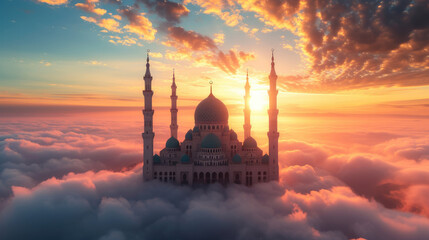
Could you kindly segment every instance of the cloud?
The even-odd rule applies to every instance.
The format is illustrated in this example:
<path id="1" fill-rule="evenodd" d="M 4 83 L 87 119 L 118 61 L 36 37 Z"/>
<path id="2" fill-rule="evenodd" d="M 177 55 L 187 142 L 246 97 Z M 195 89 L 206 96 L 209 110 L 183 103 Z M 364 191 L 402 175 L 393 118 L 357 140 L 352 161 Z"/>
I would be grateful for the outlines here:
<path id="1" fill-rule="evenodd" d="M 254 59 L 254 55 L 252 53 L 248 53 L 232 49 L 225 53 L 218 49 L 215 41 L 211 38 L 193 31 L 188 31 L 181 27 L 170 27 L 168 30 L 169 41 L 164 42 L 164 45 L 175 47 L 178 53 L 188 57 L 186 58 L 194 58 L 197 62 L 205 63 L 218 68 L 227 73 L 235 74 L 236 70 L 240 67 L 242 63 Z M 195 52 L 195 57 L 193 54 Z"/>
<path id="2" fill-rule="evenodd" d="M 155 35 L 157 31 L 157 30 L 152 27 L 152 22 L 147 18 L 146 18 L 144 13 L 139 13 L 135 8 L 127 7 L 129 8 L 118 9 L 118 11 L 122 16 L 126 17 L 129 22 L 129 24 L 123 27 L 125 28 L 128 32 L 136 34 L 141 39 L 152 41 L 155 39 Z"/>
<path id="3" fill-rule="evenodd" d="M 422 200 L 427 193 L 427 186 L 429 186 L 429 171 L 426 170 L 429 162 L 425 154 L 425 149 L 427 145 L 427 138 L 406 138 L 392 135 L 386 138 L 387 134 L 368 134 L 368 136 L 378 136 L 381 140 L 376 140 L 374 147 L 364 138 L 360 138 L 360 151 L 364 149 L 361 144 L 367 143 L 366 152 L 357 152 L 352 148 L 358 139 L 346 144 L 351 152 L 322 145 L 310 144 L 304 142 L 290 141 L 281 142 L 279 148 L 283 150 L 279 154 L 279 159 L 284 159 L 282 166 L 290 166 L 283 170 L 282 175 L 289 188 L 305 193 L 313 189 L 328 188 L 345 185 L 349 187 L 353 192 L 370 200 L 373 199 L 389 208 L 418 213 L 427 216 L 429 205 Z M 349 136 L 343 136 L 346 140 Z M 341 181 L 336 183 L 335 179 Z"/>
<path id="4" fill-rule="evenodd" d="M 222 45 L 224 42 L 225 35 L 222 33 L 218 33 L 214 34 L 214 42 L 218 45 Z"/>
<path id="5" fill-rule="evenodd" d="M 86 0 L 85 3 L 76 3 L 75 5 L 76 7 L 85 11 L 89 13 L 95 14 L 100 16 L 104 15 L 107 11 L 105 9 L 97 8 L 95 3 L 97 3 L 100 1 L 98 0 Z"/>
<path id="6" fill-rule="evenodd" d="M 354 151 L 353 144 L 344 149 L 337 147 L 291 140 L 280 142 L 281 177 L 279 183 L 265 183 L 249 187 L 232 185 L 225 187 L 213 185 L 202 188 L 192 188 L 155 182 L 142 183 L 141 144 L 128 141 L 135 135 L 135 128 L 126 123 L 128 130 L 118 128 L 120 123 L 82 122 L 57 122 L 34 121 L 22 122 L 17 120 L 0 126 L 0 239 L 62 239 L 128 239 L 132 238 L 171 239 L 339 239 L 425 239 L 429 236 L 428 204 L 429 180 L 428 162 L 425 158 L 396 154 L 401 147 L 406 149 L 419 148 L 426 143 L 426 138 L 405 138 L 399 135 L 359 133 L 353 141 L 365 143 L 367 138 L 376 137 L 380 139 L 367 144 L 366 153 Z"/>
<path id="7" fill-rule="evenodd" d="M 429 21 L 422 16 L 429 14 L 429 5 L 424 1 L 356 1 L 350 2 L 327 1 L 323 4 L 316 5 L 309 2 L 297 1 L 260 1 L 243 5 L 244 8 L 250 11 L 254 11 L 261 15 L 266 23 L 275 27 L 288 29 L 300 37 L 300 46 L 303 51 L 303 57 L 308 60 L 311 65 L 311 76 L 303 81 L 294 81 L 286 88 L 291 91 L 306 91 L 310 89 L 314 91 L 334 91 L 347 89 L 383 86 L 412 86 L 425 85 L 429 83 L 427 67 L 429 51 L 429 41 L 427 37 L 429 33 Z"/>
<path id="8" fill-rule="evenodd" d="M 265 23 L 276 28 L 287 28 L 290 23 L 292 16 L 298 12 L 300 4 L 300 0 L 287 0 L 281 1 L 269 0 L 265 0 L 259 1 L 254 0 L 250 1 L 239 1 L 239 2 L 244 10 L 249 11 L 255 12 L 263 19 Z"/>
<path id="9" fill-rule="evenodd" d="M 418 161 L 422 161 L 429 160 L 429 139 L 425 138 L 397 138 L 384 143 L 377 146 L 377 150 L 385 154 L 389 154 L 398 157 Z"/>
<path id="10" fill-rule="evenodd" d="M 82 19 L 85 21 L 93 23 L 100 27 L 104 28 L 109 31 L 120 33 L 121 31 L 119 22 L 112 18 L 106 18 L 100 19 L 102 18 L 97 18 L 91 17 L 81 16 L 81 20 Z"/>
<path id="11" fill-rule="evenodd" d="M 11 186 L 15 185 L 28 187 L 32 187 L 36 184 L 51 177 L 61 177 L 71 172 L 78 173 L 90 170 L 119 170 L 133 166 L 140 161 L 140 156 L 137 145 L 124 144 L 116 139 L 107 139 L 86 133 L 79 133 L 72 131 L 37 131 L 12 135 L 8 135 L 0 137 L 0 144 L 1 148 L 0 155 L 1 160 L 0 163 L 0 199 L 8 196 L 11 192 Z"/>
<path id="12" fill-rule="evenodd" d="M 60 5 L 67 4 L 68 2 L 68 0 L 37 0 L 38 2 L 45 3 L 51 5 Z"/>
<path id="13" fill-rule="evenodd" d="M 196 32 L 192 31 L 188 31 L 181 27 L 170 27 L 168 33 L 171 40 L 167 41 L 166 44 L 167 45 L 176 47 L 177 49 L 185 51 L 189 49 L 193 51 L 202 51 L 213 50 L 217 49 L 215 42 L 210 37 L 202 35 Z"/>
<path id="14" fill-rule="evenodd" d="M 91 65 L 105 66 L 108 64 L 95 60 L 92 60 L 84 62 L 84 64 Z"/>
<path id="15" fill-rule="evenodd" d="M 231 26 L 231 27 L 236 26 L 243 20 L 243 16 L 242 16 L 240 11 L 237 7 L 235 1 L 225 0 L 227 1 L 221 0 L 206 1 L 202 0 L 186 0 L 184 4 L 190 4 L 190 3 L 198 5 L 204 8 L 204 14 L 212 14 L 217 16 L 224 21 L 226 25 Z"/>
<path id="16" fill-rule="evenodd" d="M 4 239 L 29 238 L 57 239 L 66 236 L 70 239 L 111 238 L 116 236 L 120 238 L 193 239 L 289 239 L 349 239 L 353 238 L 376 239 L 423 239 L 428 236 L 429 221 L 425 217 L 385 209 L 375 203 L 355 195 L 346 187 L 335 187 L 303 194 L 284 189 L 275 183 L 262 184 L 251 188 L 233 185 L 227 188 L 216 185 L 212 185 L 205 189 L 194 189 L 154 182 L 145 184 L 141 180 L 141 164 L 133 169 L 121 172 L 101 171 L 67 175 L 60 179 L 52 178 L 44 181 L 32 188 L 13 187 L 13 196 L 4 206 L 0 215 L 0 237 Z"/>
<path id="17" fill-rule="evenodd" d="M 179 23 L 181 18 L 188 15 L 190 11 L 183 4 L 169 1 L 145 0 L 138 0 L 141 2 L 153 12 L 159 16 L 163 18 L 168 22 L 175 23 Z"/>
<path id="18" fill-rule="evenodd" d="M 49 62 L 45 60 L 41 60 L 39 63 L 47 67 L 51 66 L 52 64 Z"/>
<path id="19" fill-rule="evenodd" d="M 200 60 L 202 61 L 206 61 L 225 72 L 235 74 L 237 70 L 241 65 L 244 62 L 254 59 L 254 55 L 250 53 L 246 53 L 242 51 L 237 51 L 233 49 L 232 49 L 225 53 L 219 50 L 217 54 L 213 54 L 204 55 L 203 59 Z"/>
<path id="20" fill-rule="evenodd" d="M 130 46 L 135 45 L 142 46 L 141 42 L 140 44 L 137 38 L 132 37 L 125 35 L 127 36 L 121 37 L 115 36 L 111 36 L 109 37 L 113 38 L 108 41 L 110 42 L 116 45 L 116 44 L 120 44 L 126 46 Z"/>
<path id="21" fill-rule="evenodd" d="M 234 12 L 241 17 L 247 12 L 255 13 L 257 18 L 270 28 L 289 31 L 299 37 L 295 48 L 300 51 L 301 60 L 309 67 L 298 76 L 292 75 L 280 76 L 279 81 L 282 88 L 289 91 L 300 92 L 332 92 L 360 88 L 370 88 L 384 86 L 419 86 L 429 84 L 429 71 L 427 67 L 429 63 L 429 20 L 423 16 L 429 15 L 429 6 L 425 0 L 413 1 L 334 1 L 328 0 L 321 3 L 316 3 L 311 1 L 289 0 L 235 1 L 203 1 L 195 0 L 185 2 L 199 5 L 204 9 L 204 13 L 216 15 L 220 17 L 229 12 Z M 249 32 L 250 28 L 244 24 L 237 24 L 241 21 L 228 21 L 226 17 L 226 25 L 237 26 L 244 32 Z M 286 44 L 287 49 L 291 48 Z"/>

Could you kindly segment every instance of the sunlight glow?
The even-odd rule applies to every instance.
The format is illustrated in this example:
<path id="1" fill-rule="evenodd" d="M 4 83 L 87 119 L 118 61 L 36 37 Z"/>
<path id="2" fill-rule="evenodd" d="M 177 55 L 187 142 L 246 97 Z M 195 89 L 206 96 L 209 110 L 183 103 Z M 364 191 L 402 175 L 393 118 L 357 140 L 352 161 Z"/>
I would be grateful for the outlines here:
<path id="1" fill-rule="evenodd" d="M 266 91 L 261 90 L 257 90 L 255 91 L 251 91 L 250 106 L 252 112 L 266 112 L 264 111 L 268 109 L 268 95 Z"/>

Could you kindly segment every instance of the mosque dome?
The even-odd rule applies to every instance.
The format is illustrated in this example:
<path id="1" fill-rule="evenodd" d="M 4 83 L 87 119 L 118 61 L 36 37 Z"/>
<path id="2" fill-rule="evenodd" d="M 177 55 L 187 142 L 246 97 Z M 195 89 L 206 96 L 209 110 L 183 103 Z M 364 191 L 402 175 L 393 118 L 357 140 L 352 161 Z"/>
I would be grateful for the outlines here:
<path id="1" fill-rule="evenodd" d="M 224 132 L 228 132 L 229 130 L 229 126 L 224 126 L 223 130 Z"/>
<path id="2" fill-rule="evenodd" d="M 184 154 L 181 158 L 181 162 L 184 163 L 189 163 L 190 161 L 190 159 L 188 155 L 186 154 Z"/>
<path id="3" fill-rule="evenodd" d="M 253 148 L 257 148 L 257 144 L 256 140 L 252 137 L 251 136 L 249 137 L 245 140 L 243 144 L 243 148 L 248 149 Z"/>
<path id="4" fill-rule="evenodd" d="M 262 163 L 268 163 L 269 162 L 269 158 L 268 154 L 265 154 L 262 158 Z"/>
<path id="5" fill-rule="evenodd" d="M 153 157 L 153 163 L 160 163 L 161 161 L 161 159 L 159 155 L 155 154 Z"/>
<path id="6" fill-rule="evenodd" d="M 166 148 L 175 149 L 180 148 L 180 146 L 179 142 L 176 138 L 172 137 L 171 137 L 167 140 L 166 144 Z"/>
<path id="7" fill-rule="evenodd" d="M 242 160 L 240 155 L 238 154 L 236 154 L 233 158 L 233 160 L 232 158 L 233 163 L 241 163 Z"/>
<path id="8" fill-rule="evenodd" d="M 232 130 L 230 134 L 230 140 L 237 140 L 237 133 L 236 135 L 235 131 Z"/>
<path id="9" fill-rule="evenodd" d="M 207 135 L 206 135 L 202 141 L 201 144 L 201 148 L 221 148 L 221 142 L 220 140 L 215 134 L 211 133 Z"/>
<path id="10" fill-rule="evenodd" d="M 224 103 L 218 99 L 211 93 L 208 97 L 201 101 L 196 108 L 194 116 L 195 124 L 228 124 L 228 111 Z"/>
<path id="11" fill-rule="evenodd" d="M 191 129 L 186 133 L 185 138 L 185 140 L 192 140 L 192 130 Z"/>

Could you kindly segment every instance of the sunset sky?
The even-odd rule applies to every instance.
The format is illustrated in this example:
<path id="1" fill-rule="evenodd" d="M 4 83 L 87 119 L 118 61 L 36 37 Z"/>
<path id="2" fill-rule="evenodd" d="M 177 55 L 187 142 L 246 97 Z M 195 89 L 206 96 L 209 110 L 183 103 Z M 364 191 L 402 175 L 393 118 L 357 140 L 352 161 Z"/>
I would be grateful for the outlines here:
<path id="1" fill-rule="evenodd" d="M 306 225 L 301 232 L 312 232 L 311 236 L 297 234 L 304 239 L 380 239 L 390 233 L 389 239 L 429 239 L 429 63 L 429 0 L 346 1 L 324 0 L 307 1 L 293 0 L 186 0 L 182 1 L 130 0 L 1 0 L 0 8 L 0 231 L 13 226 L 21 219 L 16 209 L 30 207 L 40 199 L 38 192 L 49 191 L 56 197 L 62 184 L 76 184 L 84 189 L 77 194 L 92 204 L 85 192 L 102 187 L 96 198 L 102 201 L 123 201 L 121 193 L 103 192 L 113 178 L 125 185 L 138 178 L 142 153 L 143 117 L 141 111 L 144 105 L 142 92 L 147 50 L 150 49 L 154 114 L 155 152 L 161 151 L 169 135 L 171 80 L 175 68 L 178 100 L 179 141 L 183 140 L 185 132 L 194 126 L 193 114 L 197 104 L 209 94 L 209 82 L 213 80 L 213 94 L 227 105 L 229 113 L 229 125 L 243 138 L 244 86 L 248 69 L 251 88 L 251 115 L 252 133 L 262 151 L 267 152 L 268 108 L 268 76 L 273 48 L 278 78 L 279 142 L 281 173 L 280 190 L 271 186 L 266 200 L 257 197 L 265 191 L 259 188 L 254 194 L 242 190 L 209 190 L 203 194 L 227 194 L 226 202 L 241 199 L 242 194 L 249 194 L 250 204 L 277 201 L 289 207 L 272 206 L 268 219 L 277 219 L 276 210 L 287 212 L 287 221 Z M 336 216 L 319 212 L 320 202 L 327 205 L 340 203 L 340 210 L 360 212 L 359 205 L 374 211 L 351 223 L 373 223 L 378 229 L 351 230 L 337 222 L 328 222 Z M 159 198 L 171 204 L 170 194 L 157 192 L 146 185 L 149 193 L 143 196 L 126 195 L 134 212 L 140 212 L 131 202 Z M 131 235 L 118 224 L 109 230 L 99 229 L 91 237 Z M 173 194 L 190 205 L 201 200 L 205 206 L 204 198 L 193 192 L 193 197 L 184 197 L 189 191 L 181 189 Z M 180 205 L 175 213 L 178 220 L 190 216 L 181 214 L 189 210 Z M 408 225 L 400 225 L 409 221 L 413 223 L 414 230 Z M 254 219 L 240 212 L 239 217 Z M 119 184 L 112 192 L 121 191 Z M 214 222 L 223 218 L 216 215 Z M 228 206 L 223 216 L 228 216 Z"/>
<path id="2" fill-rule="evenodd" d="M 427 17 L 422 6 L 428 6 L 424 0 L 411 3 L 339 3 L 324 1 L 316 3 L 293 1 L 278 2 L 272 1 L 192 1 L 177 2 L 95 0 L 79 1 L 55 0 L 21 1 L 3 1 L 1 49 L 1 106 L 28 105 L 36 106 L 57 105 L 143 107 L 142 95 L 144 66 L 147 48 L 151 50 L 155 108 L 168 107 L 172 70 L 176 69 L 180 110 L 193 109 L 208 93 L 210 80 L 214 81 L 214 94 L 229 106 L 232 126 L 241 130 L 245 74 L 248 68 L 251 86 L 252 120 L 255 129 L 266 129 L 267 88 L 271 48 L 275 48 L 276 70 L 278 75 L 280 116 L 299 114 L 314 114 L 333 115 L 338 114 L 427 115 L 429 73 Z M 192 127 L 192 119 L 181 111 L 179 115 L 179 124 L 183 132 Z"/>

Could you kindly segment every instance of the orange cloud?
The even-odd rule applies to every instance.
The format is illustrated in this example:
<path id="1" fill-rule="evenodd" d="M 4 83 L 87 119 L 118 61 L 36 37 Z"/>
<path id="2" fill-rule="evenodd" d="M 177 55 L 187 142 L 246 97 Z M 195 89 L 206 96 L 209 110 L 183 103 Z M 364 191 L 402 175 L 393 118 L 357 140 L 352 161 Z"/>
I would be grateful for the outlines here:
<path id="1" fill-rule="evenodd" d="M 97 3 L 100 1 L 98 0 L 86 0 L 86 2 L 84 3 L 79 3 L 75 4 L 76 7 L 85 11 L 89 13 L 92 13 L 100 16 L 104 15 L 107 11 L 105 9 L 97 8 L 96 7 L 95 3 Z"/>
<path id="2" fill-rule="evenodd" d="M 60 5 L 68 3 L 68 0 L 37 0 L 38 2 L 45 3 L 51 5 Z"/>
<path id="3" fill-rule="evenodd" d="M 290 87 L 288 90 L 306 91 L 307 88 L 317 91 L 334 91 L 346 89 L 374 87 L 381 86 L 406 86 L 425 85 L 429 84 L 428 70 L 429 57 L 429 22 L 421 16 L 429 14 L 429 6 L 422 1 L 402 3 L 380 2 L 374 1 L 354 1 L 350 4 L 345 2 L 329 1 L 325 4 L 317 5 L 307 1 L 287 1 L 281 2 L 268 0 L 270 1 L 242 2 L 243 8 L 249 11 L 253 11 L 261 15 L 266 23 L 277 28 L 284 28 L 292 31 L 300 37 L 299 46 L 302 51 L 302 58 L 311 65 L 309 77 L 300 82 L 286 83 L 295 85 L 296 89 Z M 385 19 L 395 19 L 389 22 Z"/>
<path id="4" fill-rule="evenodd" d="M 212 14 L 217 16 L 223 20 L 225 24 L 232 27 L 238 25 L 243 19 L 240 13 L 240 10 L 236 8 L 236 2 L 229 0 L 215 0 L 211 1 L 199 0 L 185 0 L 185 5 L 190 3 L 198 5 L 204 8 L 204 14 Z"/>
<path id="5" fill-rule="evenodd" d="M 247 11 L 251 11 L 257 13 L 260 17 L 266 24 L 275 28 L 291 28 L 290 22 L 294 14 L 298 12 L 300 5 L 300 0 L 287 0 L 283 1 L 271 0 L 253 0 L 249 1 L 243 0 L 238 0 L 239 4 L 241 4 L 242 8 Z"/>
<path id="6" fill-rule="evenodd" d="M 219 68 L 223 71 L 227 73 L 231 73 L 235 74 L 237 69 L 241 66 L 241 64 L 247 61 L 254 59 L 254 55 L 250 53 L 246 53 L 242 51 L 237 51 L 233 49 L 225 53 L 223 51 L 219 51 L 216 53 L 203 55 L 203 57 L 198 60 L 205 62 L 207 62 L 214 66 Z"/>
<path id="7" fill-rule="evenodd" d="M 120 24 L 116 20 L 111 18 L 103 19 L 96 18 L 92 17 L 81 16 L 81 20 L 82 19 L 85 21 L 93 23 L 100 27 L 104 28 L 109 31 L 116 32 L 121 32 L 121 30 L 119 28 Z"/>
<path id="8" fill-rule="evenodd" d="M 142 46 L 142 44 L 138 42 L 138 40 L 137 38 L 129 37 L 130 36 L 118 37 L 117 36 L 115 37 L 112 36 L 110 37 L 115 39 L 111 39 L 108 41 L 114 44 L 120 44 L 126 46 L 130 46 L 135 45 Z"/>
<path id="9" fill-rule="evenodd" d="M 119 9 L 118 12 L 127 18 L 129 22 L 130 23 L 123 28 L 127 30 L 127 31 L 135 34 L 139 36 L 140 39 L 148 40 L 151 41 L 155 39 L 155 35 L 157 31 L 157 30 L 153 28 L 152 23 L 149 19 L 144 16 L 146 14 L 142 13 L 138 13 L 135 9 L 131 8 L 126 8 L 124 9 Z"/>
<path id="10" fill-rule="evenodd" d="M 169 46 L 173 46 L 181 50 L 187 51 L 189 49 L 195 51 L 204 51 L 217 48 L 215 43 L 210 37 L 202 35 L 196 32 L 192 31 L 188 31 L 181 27 L 172 27 L 168 28 L 170 40 L 165 43 Z"/>
<path id="11" fill-rule="evenodd" d="M 165 44 L 163 45 L 175 47 L 178 51 L 179 55 L 186 55 L 190 58 L 194 59 L 198 62 L 205 63 L 218 68 L 227 73 L 235 74 L 236 70 L 240 67 L 243 62 L 248 61 L 254 58 L 253 54 L 243 52 L 232 49 L 225 53 L 217 48 L 215 40 L 207 36 L 205 36 L 193 31 L 188 31 L 180 27 L 170 27 L 168 30 L 169 41 L 163 43 Z M 169 58 L 170 54 L 167 54 L 167 58 Z"/>

